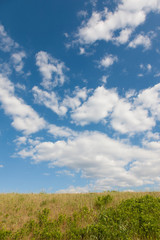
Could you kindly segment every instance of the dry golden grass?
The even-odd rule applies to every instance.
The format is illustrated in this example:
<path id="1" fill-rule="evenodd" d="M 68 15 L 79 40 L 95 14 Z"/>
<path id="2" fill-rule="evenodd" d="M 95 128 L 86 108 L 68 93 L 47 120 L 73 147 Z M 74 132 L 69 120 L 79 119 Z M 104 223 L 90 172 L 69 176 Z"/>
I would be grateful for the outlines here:
<path id="1" fill-rule="evenodd" d="M 43 193 L 37 194 L 19 194 L 15 193 L 5 194 L 0 194 L 0 227 L 4 227 L 5 229 L 12 230 L 16 230 L 22 227 L 28 220 L 32 219 L 36 219 L 38 211 L 42 211 L 42 209 L 46 208 L 50 209 L 50 217 L 55 219 L 61 214 L 65 214 L 70 217 L 75 211 L 79 211 L 82 207 L 86 206 L 89 209 L 93 209 L 94 210 L 96 215 L 97 210 L 94 206 L 96 198 L 104 195 L 109 194 L 113 197 L 113 201 L 108 205 L 113 207 L 123 200 L 128 199 L 134 197 L 140 197 L 149 194 L 153 196 L 160 197 L 160 192 L 152 192 L 148 193 L 144 192 L 105 192 L 103 193 L 98 193 L 76 194 L 47 194 Z M 94 211 L 92 215 L 94 216 Z"/>

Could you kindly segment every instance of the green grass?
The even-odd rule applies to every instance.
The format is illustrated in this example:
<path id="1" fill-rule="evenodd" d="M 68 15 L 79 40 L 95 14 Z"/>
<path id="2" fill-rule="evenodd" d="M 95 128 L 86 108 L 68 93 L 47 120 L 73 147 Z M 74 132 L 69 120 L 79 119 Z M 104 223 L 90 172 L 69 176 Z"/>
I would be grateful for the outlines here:
<path id="1" fill-rule="evenodd" d="M 109 192 L 103 193 L 73 194 L 47 194 L 43 193 L 39 194 L 0 194 L 0 240 L 7 239 L 7 240 L 18 239 L 46 240 L 48 239 L 71 240 L 89 239 L 104 240 L 124 240 L 155 239 L 160 240 L 160 193 L 156 192 L 150 193 Z"/>

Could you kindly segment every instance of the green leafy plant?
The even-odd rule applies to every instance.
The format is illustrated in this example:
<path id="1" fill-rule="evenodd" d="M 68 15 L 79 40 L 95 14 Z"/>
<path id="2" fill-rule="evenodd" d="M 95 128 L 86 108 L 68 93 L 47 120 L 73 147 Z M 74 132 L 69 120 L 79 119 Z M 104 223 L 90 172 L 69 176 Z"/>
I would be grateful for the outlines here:
<path id="1" fill-rule="evenodd" d="M 96 199 L 95 204 L 95 206 L 98 208 L 100 208 L 106 205 L 111 202 L 113 198 L 112 199 L 111 195 L 107 194 L 109 195 L 101 196 L 100 196 Z"/>

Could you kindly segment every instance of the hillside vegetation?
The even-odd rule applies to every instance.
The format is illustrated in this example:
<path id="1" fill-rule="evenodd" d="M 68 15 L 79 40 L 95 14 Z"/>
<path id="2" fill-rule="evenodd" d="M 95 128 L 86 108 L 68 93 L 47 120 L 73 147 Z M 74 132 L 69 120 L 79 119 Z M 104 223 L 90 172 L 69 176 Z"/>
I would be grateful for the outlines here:
<path id="1" fill-rule="evenodd" d="M 148 193 L 113 192 L 105 192 L 103 193 L 71 194 L 47 194 L 43 193 L 37 194 L 0 194 L 0 240 L 6 239 L 10 240 L 15 239 L 50 240 L 48 239 L 69 240 L 91 239 L 94 240 L 137 240 L 144 239 L 160 240 L 160 193 L 156 192 Z"/>

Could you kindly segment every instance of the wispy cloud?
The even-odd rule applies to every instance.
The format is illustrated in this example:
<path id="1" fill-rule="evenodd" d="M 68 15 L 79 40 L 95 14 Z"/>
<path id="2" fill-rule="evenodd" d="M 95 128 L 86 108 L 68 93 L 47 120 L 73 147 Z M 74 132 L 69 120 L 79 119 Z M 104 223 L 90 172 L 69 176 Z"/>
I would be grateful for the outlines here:
<path id="1" fill-rule="evenodd" d="M 71 129 L 67 127 L 61 126 L 62 127 L 58 126 L 54 125 L 55 124 L 52 124 L 48 125 L 48 132 L 54 136 L 55 138 L 58 137 L 65 137 L 70 138 L 68 137 L 73 137 L 77 136 L 77 132 L 76 132 Z"/>
<path id="2" fill-rule="evenodd" d="M 23 73 L 22 68 L 23 70 L 24 65 L 23 58 L 26 58 L 26 53 L 23 51 L 19 52 L 17 52 L 12 54 L 11 57 L 11 61 L 13 62 L 13 66 L 16 72 L 21 73 Z"/>
<path id="3" fill-rule="evenodd" d="M 144 46 L 145 49 L 149 49 L 151 46 L 151 41 L 149 37 L 141 34 L 138 35 L 134 38 L 136 39 L 134 39 L 130 42 L 128 46 L 132 48 L 137 48 L 135 47 L 142 45 L 140 46 Z"/>
<path id="4" fill-rule="evenodd" d="M 55 172 L 59 175 L 64 175 L 72 177 L 76 176 L 75 175 L 75 174 L 68 170 L 63 170 Z"/>
<path id="5" fill-rule="evenodd" d="M 9 36 L 8 35 L 4 28 L 4 27 L 1 23 L 0 26 L 0 50 L 6 52 L 10 52 L 10 51 L 19 47 L 19 44 L 17 43 Z"/>
<path id="6" fill-rule="evenodd" d="M 64 73 L 68 69 L 63 62 L 54 58 L 49 54 L 47 52 L 41 51 L 36 54 L 36 64 L 38 67 L 43 79 L 42 84 L 42 86 L 46 89 L 52 89 L 52 88 L 57 86 L 58 85 L 63 85 L 66 79 L 66 77 Z"/>
<path id="7" fill-rule="evenodd" d="M 2 107 L 7 115 L 9 115 L 13 118 L 12 126 L 18 130 L 22 131 L 26 134 L 30 134 L 38 131 L 44 128 L 45 126 L 45 122 L 43 118 L 39 117 L 39 116 L 29 105 L 25 104 L 23 100 L 20 98 L 16 97 L 15 93 L 14 92 L 14 86 L 12 82 L 6 77 L 1 76 L 0 74 L 0 102 L 2 103 Z"/>
<path id="8" fill-rule="evenodd" d="M 5 77 L 9 76 L 12 72 L 12 70 L 10 64 L 6 62 L 4 62 L 0 64 L 0 73 L 4 75 L 2 76 L 7 76 Z"/>
<path id="9" fill-rule="evenodd" d="M 44 105 L 48 108 L 50 109 L 57 114 L 62 116 L 66 114 L 67 110 L 67 108 L 62 106 L 63 107 L 59 106 L 59 99 L 55 92 L 51 91 L 53 92 L 48 92 L 43 90 L 36 86 L 34 86 L 32 90 L 33 92 L 34 98 L 36 103 Z"/>
<path id="10" fill-rule="evenodd" d="M 24 91 L 25 89 L 26 91 L 26 86 L 24 84 L 18 83 L 14 86 L 17 88 Z"/>
<path id="11" fill-rule="evenodd" d="M 61 116 L 63 116 L 67 113 L 68 109 L 72 109 L 73 110 L 81 105 L 82 101 L 86 100 L 87 96 L 87 89 L 85 88 L 80 89 L 79 87 L 75 88 L 75 89 L 72 94 L 72 96 L 66 95 L 62 101 L 58 95 L 54 92 L 53 91 L 49 92 L 42 90 L 36 86 L 32 88 L 33 92 L 33 93 L 35 100 L 36 103 L 44 105 L 48 108 L 50 109 L 57 114 Z"/>
<path id="12" fill-rule="evenodd" d="M 62 189 L 56 192 L 57 193 L 86 193 L 90 191 L 90 187 L 89 186 L 81 187 L 75 186 L 77 187 L 73 186 L 68 187 L 70 188 Z"/>

